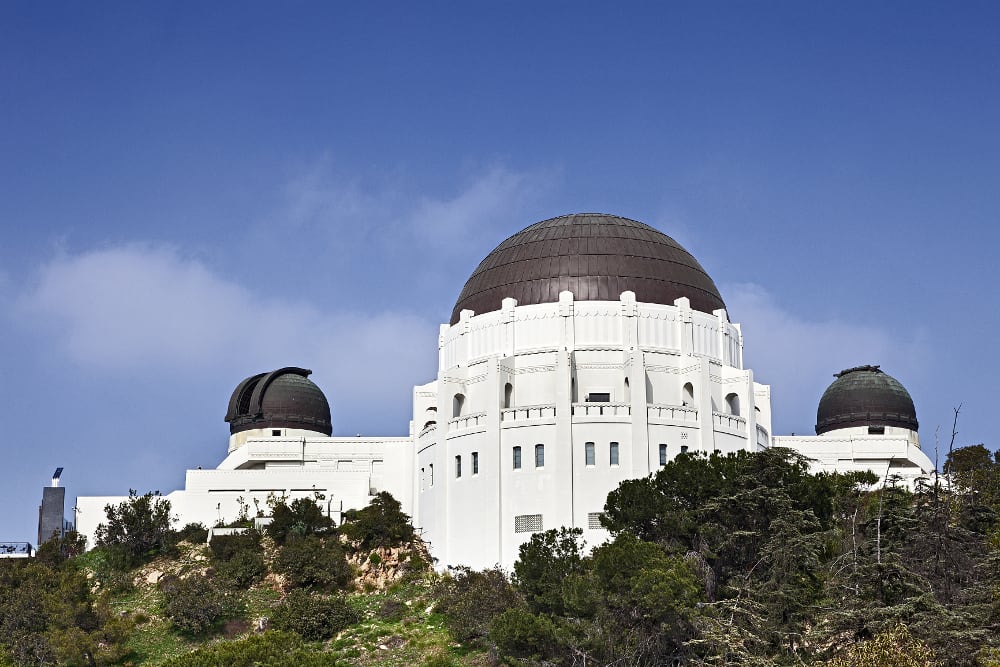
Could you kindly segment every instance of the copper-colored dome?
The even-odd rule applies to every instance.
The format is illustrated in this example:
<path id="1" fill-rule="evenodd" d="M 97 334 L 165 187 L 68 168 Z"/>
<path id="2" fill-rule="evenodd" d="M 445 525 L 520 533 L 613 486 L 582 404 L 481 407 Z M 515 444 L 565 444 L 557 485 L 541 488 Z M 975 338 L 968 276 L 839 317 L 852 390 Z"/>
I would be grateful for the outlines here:
<path id="1" fill-rule="evenodd" d="M 230 425 L 231 434 L 254 429 L 275 428 L 291 428 L 308 430 L 322 433 L 328 436 L 332 434 L 330 406 L 324 394 L 308 377 L 313 371 L 295 367 L 287 367 L 268 373 L 257 374 L 243 380 L 233 392 L 225 419 Z"/>
<path id="2" fill-rule="evenodd" d="M 618 300 L 622 292 L 630 290 L 635 293 L 637 301 L 670 305 L 679 297 L 689 297 L 693 309 L 708 313 L 726 307 L 715 284 L 694 257 L 672 238 L 641 222 L 606 214 L 573 214 L 538 222 L 513 235 L 496 247 L 479 265 L 466 283 L 453 309 L 451 324 L 459 322 L 461 310 L 468 309 L 478 314 L 499 310 L 503 299 L 511 296 L 521 305 L 557 302 L 560 291 L 572 291 L 576 300 Z"/>
<path id="3" fill-rule="evenodd" d="M 894 378 L 880 370 L 879 366 L 860 366 L 842 371 L 836 375 L 836 379 L 826 390 L 820 400 L 817 412 L 817 421 L 815 429 L 818 435 L 837 429 L 861 426 L 893 426 L 917 431 L 918 425 L 914 404 L 907 390 Z"/>

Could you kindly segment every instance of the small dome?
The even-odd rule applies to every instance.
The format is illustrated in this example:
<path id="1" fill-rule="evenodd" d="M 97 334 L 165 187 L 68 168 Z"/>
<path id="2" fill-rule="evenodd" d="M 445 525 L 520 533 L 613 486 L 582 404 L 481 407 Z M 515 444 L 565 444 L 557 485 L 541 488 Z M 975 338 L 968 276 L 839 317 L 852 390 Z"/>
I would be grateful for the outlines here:
<path id="1" fill-rule="evenodd" d="M 693 309 L 708 313 L 725 307 L 717 287 L 695 258 L 672 238 L 641 222 L 607 214 L 573 214 L 538 222 L 503 241 L 481 262 L 466 283 L 453 309 L 451 324 L 458 323 L 462 310 L 469 309 L 479 314 L 500 310 L 503 298 L 514 298 L 521 305 L 557 302 L 561 291 L 572 291 L 576 300 L 618 300 L 622 292 L 629 290 L 635 293 L 637 301 L 670 305 L 679 297 L 689 297 Z"/>
<path id="2" fill-rule="evenodd" d="M 287 367 L 275 371 L 254 375 L 242 381 L 233 392 L 225 419 L 230 425 L 231 434 L 254 429 L 275 428 L 293 428 L 319 432 L 328 436 L 332 434 L 330 406 L 324 394 L 308 377 L 313 371 L 295 367 Z"/>
<path id="3" fill-rule="evenodd" d="M 815 429 L 818 435 L 837 429 L 861 426 L 892 426 L 918 431 L 918 424 L 914 404 L 908 392 L 897 380 L 880 370 L 879 366 L 868 365 L 846 369 L 835 375 L 836 379 L 826 390 L 820 400 L 817 412 L 817 421 Z"/>

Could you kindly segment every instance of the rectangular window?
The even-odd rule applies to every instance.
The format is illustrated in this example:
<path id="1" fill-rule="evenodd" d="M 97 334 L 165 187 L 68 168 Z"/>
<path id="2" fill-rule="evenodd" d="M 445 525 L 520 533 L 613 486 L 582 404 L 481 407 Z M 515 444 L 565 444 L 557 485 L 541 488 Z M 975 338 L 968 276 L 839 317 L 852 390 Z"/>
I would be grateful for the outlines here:
<path id="1" fill-rule="evenodd" d="M 426 475 L 425 468 L 422 467 L 420 470 L 420 488 L 422 492 L 425 487 L 426 479 Z"/>
<path id="2" fill-rule="evenodd" d="M 429 486 L 433 488 L 434 482 L 434 466 L 433 464 L 429 464 Z"/>
<path id="3" fill-rule="evenodd" d="M 544 467 L 545 464 L 544 459 L 544 444 L 535 444 L 535 467 Z"/>
<path id="4" fill-rule="evenodd" d="M 611 397 L 610 393 L 606 392 L 593 392 L 587 395 L 586 402 L 611 402 Z"/>
<path id="5" fill-rule="evenodd" d="M 462 458 L 460 454 L 455 457 L 455 474 L 456 478 L 461 478 L 462 474 Z"/>
<path id="6" fill-rule="evenodd" d="M 868 434 L 878 434 L 880 435 L 885 434 L 885 425 L 878 425 L 876 426 L 868 426 Z"/>
<path id="7" fill-rule="evenodd" d="M 664 467 L 667 463 L 667 444 L 659 444 L 659 465 Z"/>
<path id="8" fill-rule="evenodd" d="M 534 532 L 539 532 L 543 531 L 542 514 L 534 514 L 532 515 L 519 515 L 515 516 L 515 533 Z"/>
<path id="9" fill-rule="evenodd" d="M 478 475 L 479 471 L 479 452 L 472 452 L 472 475 Z"/>
<path id="10" fill-rule="evenodd" d="M 615 466 L 619 465 L 619 442 L 611 442 L 609 451 L 610 465 Z"/>
<path id="11" fill-rule="evenodd" d="M 688 449 L 688 446 L 686 445 L 682 445 L 680 448 L 681 453 L 687 453 Z"/>
<path id="12" fill-rule="evenodd" d="M 604 514 L 603 512 L 592 512 L 588 514 L 588 529 L 602 529 L 601 518 Z"/>
<path id="13" fill-rule="evenodd" d="M 521 469 L 521 447 L 516 445 L 513 449 L 513 469 Z"/>
<path id="14" fill-rule="evenodd" d="M 595 444 L 592 442 L 585 442 L 585 465 L 591 467 L 595 465 Z"/>
<path id="15" fill-rule="evenodd" d="M 273 429 L 272 432 L 272 437 L 280 437 L 281 435 L 281 430 L 279 429 Z"/>

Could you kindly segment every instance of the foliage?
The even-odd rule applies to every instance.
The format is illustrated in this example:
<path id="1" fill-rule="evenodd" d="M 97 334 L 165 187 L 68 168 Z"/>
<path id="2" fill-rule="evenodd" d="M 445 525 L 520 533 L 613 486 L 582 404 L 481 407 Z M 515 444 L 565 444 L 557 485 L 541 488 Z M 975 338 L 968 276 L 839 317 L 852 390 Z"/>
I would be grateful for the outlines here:
<path id="1" fill-rule="evenodd" d="M 287 504 L 284 498 L 272 498 L 268 500 L 271 507 L 272 520 L 265 528 L 268 535 L 279 545 L 284 545 L 290 537 L 303 537 L 309 535 L 329 535 L 335 532 L 334 522 L 329 516 L 325 515 L 317 503 L 319 499 L 299 498 Z"/>
<path id="2" fill-rule="evenodd" d="M 935 658 L 934 653 L 925 643 L 913 638 L 905 625 L 897 624 L 872 638 L 849 649 L 844 655 L 826 663 L 830 667 L 935 667 L 940 664 Z"/>
<path id="3" fill-rule="evenodd" d="M 208 538 L 208 530 L 201 522 L 192 522 L 187 524 L 182 528 L 176 532 L 175 540 L 179 542 L 186 541 L 195 544 L 204 544 Z"/>
<path id="4" fill-rule="evenodd" d="M 387 492 L 383 491 L 374 496 L 369 505 L 361 510 L 350 510 L 345 513 L 345 521 L 340 530 L 353 541 L 357 543 L 360 550 L 369 550 L 380 547 L 394 547 L 413 542 L 414 536 L 410 517 L 401 511 L 401 504 Z"/>
<path id="5" fill-rule="evenodd" d="M 562 614 L 566 608 L 566 595 L 563 587 L 572 585 L 585 570 L 583 553 L 582 530 L 562 528 L 533 534 L 530 540 L 519 547 L 519 558 L 514 567 L 514 580 L 533 610 L 545 613 Z"/>
<path id="6" fill-rule="evenodd" d="M 130 629 L 128 622 L 115 616 L 109 608 L 105 598 L 94 596 L 85 575 L 66 561 L 55 567 L 46 562 L 6 562 L 0 562 L 0 642 L 12 665 L 113 665 L 125 655 L 124 640 Z"/>
<path id="7" fill-rule="evenodd" d="M 345 588 L 353 578 L 353 572 L 343 549 L 335 538 L 321 538 L 315 535 L 307 535 L 290 538 L 278 552 L 275 562 L 275 568 L 286 576 L 292 586 L 313 588 L 327 591 Z"/>
<path id="8" fill-rule="evenodd" d="M 193 635 L 203 634 L 218 624 L 227 609 L 228 597 L 225 591 L 211 578 L 202 576 L 190 576 L 183 579 L 174 577 L 169 579 L 161 586 L 164 598 L 164 612 L 178 630 Z"/>
<path id="9" fill-rule="evenodd" d="M 267 573 L 260 533 L 255 530 L 247 530 L 246 532 L 229 535 L 214 535 L 209 546 L 212 553 L 215 572 L 219 578 L 237 588 L 244 588 L 261 580 Z"/>
<path id="10" fill-rule="evenodd" d="M 172 520 L 170 514 L 171 506 L 169 501 L 152 492 L 139 496 L 135 490 L 130 490 L 128 499 L 116 505 L 106 505 L 105 510 L 108 521 L 99 525 L 95 532 L 96 545 L 108 551 L 111 562 L 122 569 L 128 569 L 145 562 L 160 553 L 170 549 L 173 545 Z"/>
<path id="11" fill-rule="evenodd" d="M 83 553 L 86 549 L 86 536 L 70 530 L 62 538 L 52 538 L 40 545 L 35 554 L 35 559 L 52 567 L 57 567 L 67 560 Z"/>
<path id="12" fill-rule="evenodd" d="M 270 619 L 274 629 L 296 632 L 306 640 L 322 640 L 330 638 L 343 629 L 360 621 L 360 615 L 340 597 L 326 597 L 298 589 L 290 592 L 282 604 L 275 608 Z"/>
<path id="13" fill-rule="evenodd" d="M 433 594 L 437 602 L 437 609 L 445 618 L 446 625 L 458 641 L 466 641 L 482 645 L 488 636 L 491 624 L 497 616 L 512 608 L 525 606 L 525 602 L 514 588 L 504 572 L 497 567 L 481 571 L 476 571 L 466 567 L 458 567 L 436 585 Z"/>
<path id="14" fill-rule="evenodd" d="M 222 664 L 231 667 L 283 667 L 287 665 L 294 665 L 298 667 L 334 667 L 337 663 L 332 655 L 314 652 L 305 647 L 302 639 L 298 634 L 290 632 L 268 631 L 261 635 L 251 636 L 245 639 L 202 647 L 193 652 L 167 661 L 162 667 L 217 667 Z"/>

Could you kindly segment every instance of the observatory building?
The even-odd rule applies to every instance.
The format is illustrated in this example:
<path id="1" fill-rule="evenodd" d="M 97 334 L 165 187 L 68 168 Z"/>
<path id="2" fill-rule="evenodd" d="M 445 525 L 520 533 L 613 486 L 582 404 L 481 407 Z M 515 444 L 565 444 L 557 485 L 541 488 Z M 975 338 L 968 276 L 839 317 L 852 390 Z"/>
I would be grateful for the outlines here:
<path id="1" fill-rule="evenodd" d="M 888 468 L 909 482 L 931 471 L 930 461 L 920 452 L 914 404 L 900 384 L 874 366 L 844 371 L 821 399 L 815 438 L 772 438 L 770 392 L 743 364 L 743 331 L 730 318 L 716 285 L 694 257 L 670 237 L 645 224 L 613 215 L 575 214 L 538 222 L 506 239 L 480 263 L 462 289 L 448 323 L 440 327 L 437 377 L 413 389 L 413 416 L 408 437 L 334 437 L 329 403 L 306 369 L 290 367 L 247 377 L 233 391 L 225 418 L 230 426 L 228 455 L 215 470 L 187 470 L 185 489 L 166 495 L 181 523 L 232 521 L 240 511 L 265 511 L 268 494 L 316 497 L 335 520 L 347 509 L 365 507 L 373 494 L 385 490 L 400 500 L 440 565 L 511 566 L 531 533 L 563 526 L 581 528 L 589 545 L 609 537 L 599 522 L 607 494 L 625 480 L 648 476 L 680 453 L 758 451 L 781 443 L 816 460 L 816 470 L 872 469 L 882 477 Z M 120 497 L 79 497 L 76 524 L 91 539 L 108 503 L 121 502 Z"/>

